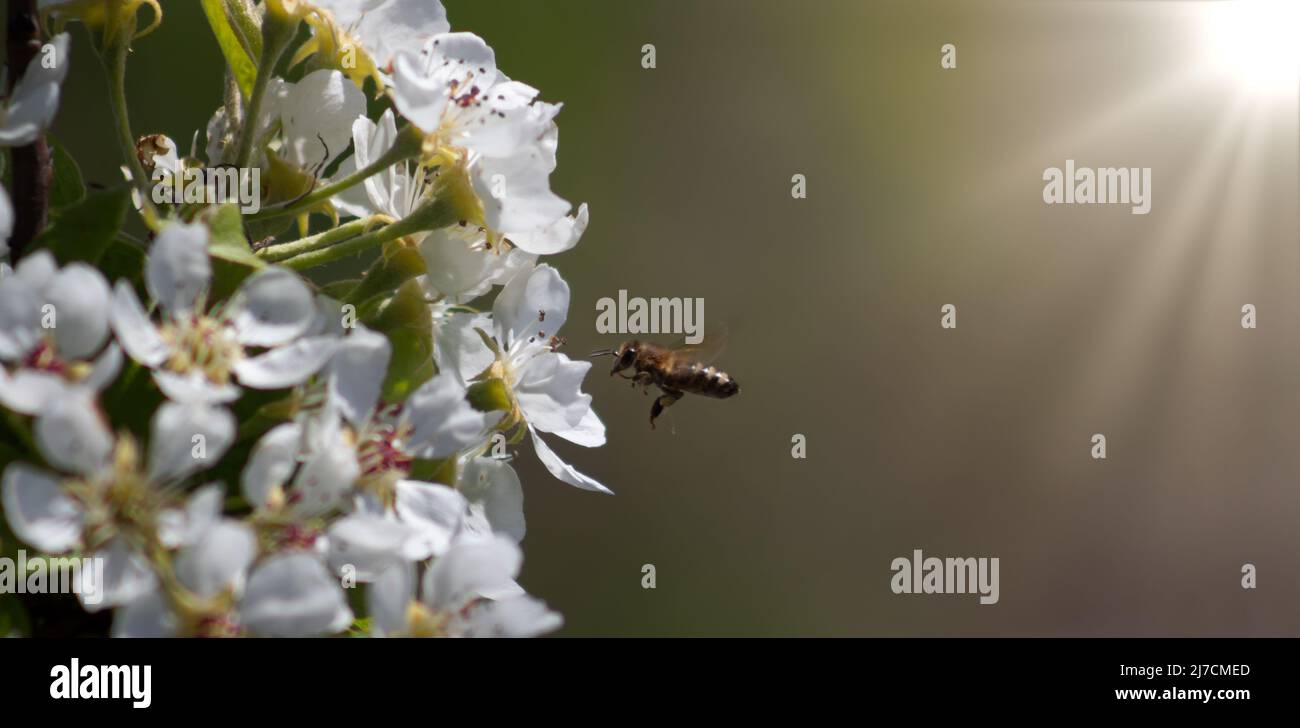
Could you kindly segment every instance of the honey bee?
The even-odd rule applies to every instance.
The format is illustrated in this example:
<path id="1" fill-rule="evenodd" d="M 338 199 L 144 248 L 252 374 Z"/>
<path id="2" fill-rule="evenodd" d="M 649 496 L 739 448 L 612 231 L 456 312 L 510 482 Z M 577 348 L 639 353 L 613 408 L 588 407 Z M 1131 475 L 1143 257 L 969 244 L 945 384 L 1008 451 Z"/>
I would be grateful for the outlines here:
<path id="1" fill-rule="evenodd" d="M 655 420 L 666 409 L 688 393 L 720 399 L 728 398 L 739 393 L 740 388 L 736 380 L 728 374 L 706 363 L 705 348 L 689 345 L 670 347 L 644 341 L 628 340 L 616 348 L 594 351 L 590 356 L 613 356 L 615 361 L 610 373 L 631 380 L 633 387 L 640 385 L 647 394 L 651 386 L 657 386 L 662 392 L 654 401 L 650 414 L 650 427 L 655 430 Z M 623 372 L 630 368 L 636 373 L 630 376 Z"/>

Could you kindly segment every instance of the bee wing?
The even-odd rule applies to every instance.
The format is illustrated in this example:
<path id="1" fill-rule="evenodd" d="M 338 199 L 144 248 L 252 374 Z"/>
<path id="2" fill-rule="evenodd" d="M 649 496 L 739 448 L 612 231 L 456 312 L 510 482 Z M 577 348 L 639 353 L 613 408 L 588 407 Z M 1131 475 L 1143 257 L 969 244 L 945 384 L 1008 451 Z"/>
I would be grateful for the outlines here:
<path id="1" fill-rule="evenodd" d="M 695 344 L 687 343 L 684 338 L 675 343 L 671 348 L 674 354 L 705 364 L 709 364 L 720 357 L 725 351 L 728 338 L 728 328 L 724 325 L 710 325 L 705 328 L 702 340 Z"/>

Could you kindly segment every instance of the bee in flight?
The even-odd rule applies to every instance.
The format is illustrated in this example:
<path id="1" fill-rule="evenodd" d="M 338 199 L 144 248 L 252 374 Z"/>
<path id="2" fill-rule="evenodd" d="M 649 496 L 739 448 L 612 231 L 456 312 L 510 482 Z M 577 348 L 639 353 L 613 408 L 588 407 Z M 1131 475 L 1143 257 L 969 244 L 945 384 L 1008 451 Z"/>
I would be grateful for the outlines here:
<path id="1" fill-rule="evenodd" d="M 633 387 L 640 385 L 647 394 L 651 386 L 657 386 L 662 392 L 654 401 L 650 415 L 650 427 L 655 429 L 655 419 L 666 409 L 688 393 L 721 399 L 729 398 L 741 391 L 737 381 L 728 374 L 706 363 L 708 357 L 700 347 L 689 345 L 669 347 L 645 341 L 631 340 L 622 343 L 618 348 L 593 351 L 590 356 L 613 356 L 615 360 L 610 374 L 631 380 Z M 630 369 L 635 372 L 631 376 L 623 372 Z"/>

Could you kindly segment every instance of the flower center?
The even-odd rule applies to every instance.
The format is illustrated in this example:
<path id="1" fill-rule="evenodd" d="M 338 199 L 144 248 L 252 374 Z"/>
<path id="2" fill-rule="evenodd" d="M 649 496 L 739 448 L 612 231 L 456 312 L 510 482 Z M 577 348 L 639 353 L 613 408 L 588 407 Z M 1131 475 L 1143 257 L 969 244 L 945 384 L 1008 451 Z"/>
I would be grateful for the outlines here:
<path id="1" fill-rule="evenodd" d="M 162 327 L 161 335 L 171 349 L 171 355 L 165 365 L 168 369 L 178 373 L 200 372 L 213 384 L 225 386 L 230 381 L 234 364 L 243 356 L 243 349 L 234 336 L 229 324 L 222 320 L 196 313 L 174 319 Z"/>

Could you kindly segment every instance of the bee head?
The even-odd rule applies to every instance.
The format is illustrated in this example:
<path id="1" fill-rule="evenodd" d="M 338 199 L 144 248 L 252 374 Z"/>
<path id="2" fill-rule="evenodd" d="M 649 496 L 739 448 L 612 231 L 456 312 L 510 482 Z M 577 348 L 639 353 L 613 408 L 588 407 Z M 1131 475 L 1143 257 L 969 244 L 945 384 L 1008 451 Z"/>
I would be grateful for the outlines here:
<path id="1" fill-rule="evenodd" d="M 611 376 L 619 372 L 632 366 L 636 359 L 638 347 L 638 342 L 632 341 L 622 343 L 614 353 L 615 362 L 611 372 Z"/>
<path id="2" fill-rule="evenodd" d="M 593 357 L 609 355 L 614 357 L 615 360 L 610 373 L 612 376 L 630 367 L 635 363 L 638 347 L 638 342 L 634 341 L 623 342 L 617 349 L 596 350 L 589 355 Z"/>

